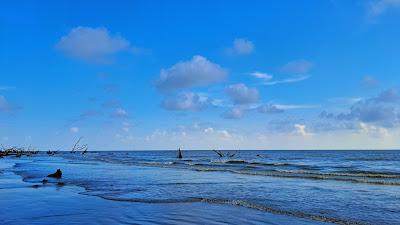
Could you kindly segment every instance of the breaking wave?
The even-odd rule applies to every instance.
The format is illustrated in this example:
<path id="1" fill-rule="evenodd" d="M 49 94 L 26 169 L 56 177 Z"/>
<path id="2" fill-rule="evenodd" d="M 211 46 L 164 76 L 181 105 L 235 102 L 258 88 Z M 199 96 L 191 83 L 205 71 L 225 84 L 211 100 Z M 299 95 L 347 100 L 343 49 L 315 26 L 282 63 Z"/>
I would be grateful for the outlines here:
<path id="1" fill-rule="evenodd" d="M 170 199 L 134 199 L 124 198 L 105 196 L 98 196 L 104 199 L 115 201 L 129 202 L 142 203 L 154 204 L 185 203 L 189 203 L 202 202 L 210 204 L 221 204 L 238 206 L 257 210 L 265 212 L 270 213 L 281 215 L 301 218 L 314 220 L 316 221 L 332 223 L 342 225 L 368 225 L 368 223 L 365 223 L 348 219 L 338 218 L 321 215 L 317 214 L 313 214 L 299 211 L 293 211 L 281 209 L 266 205 L 253 202 L 247 200 L 233 199 L 220 199 L 198 198 Z"/>

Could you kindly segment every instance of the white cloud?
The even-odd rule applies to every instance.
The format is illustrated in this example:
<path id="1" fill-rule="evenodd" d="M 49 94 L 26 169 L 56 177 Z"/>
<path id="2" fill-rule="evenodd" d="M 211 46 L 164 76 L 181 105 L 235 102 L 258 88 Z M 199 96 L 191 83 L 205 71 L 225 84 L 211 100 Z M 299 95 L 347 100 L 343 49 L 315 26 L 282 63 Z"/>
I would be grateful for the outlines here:
<path id="1" fill-rule="evenodd" d="M 80 129 L 78 128 L 80 127 L 71 127 L 70 130 L 71 133 L 78 133 Z"/>
<path id="2" fill-rule="evenodd" d="M 382 14 L 386 11 L 390 9 L 396 8 L 400 8 L 400 0 L 376 0 L 369 2 L 368 10 L 368 14 L 371 16 L 378 16 Z"/>
<path id="3" fill-rule="evenodd" d="M 210 127 L 209 127 L 205 129 L 204 128 L 204 133 L 208 134 L 209 133 L 213 133 L 214 132 L 214 128 Z"/>
<path id="4" fill-rule="evenodd" d="M 313 134 L 306 131 L 306 125 L 300 124 L 295 124 L 294 127 L 297 134 L 305 137 L 306 136 L 312 136 Z"/>
<path id="5" fill-rule="evenodd" d="M 270 74 L 259 72 L 255 71 L 257 72 L 250 73 L 250 75 L 254 77 L 262 80 L 266 82 L 272 79 L 274 77 Z"/>
<path id="6" fill-rule="evenodd" d="M 359 129 L 364 133 L 369 134 L 373 136 L 382 137 L 386 137 L 390 136 L 388 129 L 382 127 L 376 126 L 369 124 L 361 122 L 359 124 Z"/>
<path id="7" fill-rule="evenodd" d="M 399 105 L 400 101 L 400 95 L 397 89 L 388 89 L 381 92 L 376 96 L 368 98 L 362 98 L 350 105 L 348 111 L 337 114 L 326 112 L 322 112 L 320 116 L 327 119 L 335 119 L 341 121 L 351 121 L 358 122 L 371 123 L 378 126 L 389 127 L 394 127 L 400 125 L 400 109 Z"/>
<path id="8" fill-rule="evenodd" d="M 126 118 L 130 115 L 129 114 L 125 109 L 121 108 L 116 108 L 113 115 L 116 117 L 122 118 Z"/>
<path id="9" fill-rule="evenodd" d="M 306 60 L 294 60 L 296 61 L 291 61 L 282 67 L 282 72 L 293 74 L 305 74 L 309 72 L 312 69 L 313 65 L 314 64 Z"/>
<path id="10" fill-rule="evenodd" d="M 312 76 L 301 74 L 303 73 L 308 70 L 305 65 L 299 65 L 303 63 L 291 62 L 284 66 L 283 70 L 286 72 L 300 74 L 292 77 L 279 80 L 273 80 L 274 76 L 271 74 L 260 72 L 255 71 L 257 72 L 250 73 L 250 75 L 260 80 L 261 80 L 263 85 L 269 85 L 267 86 L 274 85 L 288 83 L 293 83 L 298 82 L 309 79 Z"/>
<path id="11" fill-rule="evenodd" d="M 179 62 L 171 67 L 167 69 L 162 69 L 160 73 L 160 77 L 155 84 L 158 89 L 162 91 L 168 91 L 192 87 L 195 86 L 202 86 L 213 83 L 219 82 L 225 80 L 228 74 L 227 70 L 218 65 L 211 62 L 204 57 L 198 55 L 193 57 L 190 61 Z"/>
<path id="12" fill-rule="evenodd" d="M 244 38 L 236 38 L 233 42 L 233 47 L 227 49 L 228 54 L 233 54 L 244 55 L 251 54 L 254 50 L 255 47 L 252 41 L 249 40 Z"/>
<path id="13" fill-rule="evenodd" d="M 111 35 L 106 28 L 98 27 L 100 28 L 82 27 L 81 26 L 72 29 L 67 35 L 63 36 L 59 42 L 57 43 L 56 48 L 68 55 L 72 57 L 91 62 L 99 62 L 101 63 L 107 61 L 109 57 L 118 52 L 129 49 L 130 44 L 127 40 L 122 37 L 118 35 Z"/>
<path id="14" fill-rule="evenodd" d="M 167 131 L 163 130 L 160 130 L 158 129 L 154 131 L 153 132 L 152 134 L 145 137 L 145 140 L 148 142 L 154 141 L 167 136 Z"/>
<path id="15" fill-rule="evenodd" d="M 224 138 L 228 139 L 232 137 L 232 135 L 226 130 L 221 130 L 217 132 Z"/>
<path id="16" fill-rule="evenodd" d="M 259 97 L 259 93 L 257 89 L 255 88 L 250 88 L 245 85 L 246 84 L 241 83 L 239 84 L 229 85 L 229 86 L 225 88 L 225 93 L 230 97 L 234 104 L 238 105 L 249 104 L 257 102 Z"/>
<path id="17" fill-rule="evenodd" d="M 212 105 L 212 100 L 209 99 L 207 95 L 203 94 L 188 92 L 184 93 L 182 93 L 177 96 L 170 98 L 164 99 L 162 103 L 161 102 L 161 107 L 167 110 L 177 111 L 181 110 L 182 111 L 196 111 L 204 109 L 211 105 Z"/>
<path id="18" fill-rule="evenodd" d="M 301 109 L 310 109 L 320 107 L 317 105 L 301 105 L 285 104 L 273 104 L 279 109 L 284 110 Z"/>
<path id="19" fill-rule="evenodd" d="M 204 133 L 207 134 L 211 135 L 212 134 L 216 135 L 225 139 L 228 139 L 232 137 L 232 134 L 228 131 L 224 129 L 220 130 L 217 130 L 211 127 L 207 127 L 209 128 L 204 129 Z"/>
<path id="20" fill-rule="evenodd" d="M 306 75 L 300 75 L 302 76 L 298 76 L 290 78 L 279 80 L 277 80 L 265 82 L 263 84 L 268 86 L 280 84 L 289 83 L 293 83 L 303 81 L 308 79 L 312 76 Z"/>

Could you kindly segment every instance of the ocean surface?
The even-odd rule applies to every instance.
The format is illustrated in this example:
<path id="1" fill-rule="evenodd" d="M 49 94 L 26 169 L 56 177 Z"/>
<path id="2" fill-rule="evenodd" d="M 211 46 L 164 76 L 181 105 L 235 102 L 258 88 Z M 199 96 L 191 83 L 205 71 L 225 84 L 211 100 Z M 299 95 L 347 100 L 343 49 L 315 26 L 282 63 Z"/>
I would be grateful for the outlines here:
<path id="1" fill-rule="evenodd" d="M 186 213 L 188 218 L 194 219 L 194 223 L 206 224 L 214 222 L 236 224 L 354 224 L 400 224 L 400 151 L 236 151 L 224 152 L 225 156 L 221 157 L 213 151 L 183 151 L 183 159 L 178 159 L 176 151 L 112 151 L 108 152 L 89 152 L 84 155 L 77 153 L 61 152 L 53 156 L 48 156 L 44 153 L 29 157 L 15 158 L 0 158 L 0 193 L 16 185 L 1 178 L 12 172 L 22 178 L 26 185 L 41 184 L 42 179 L 59 168 L 63 171 L 63 179 L 49 179 L 49 183 L 41 186 L 53 185 L 62 181 L 66 188 L 81 188 L 79 194 L 86 197 L 93 196 L 112 202 L 125 202 L 122 204 L 141 204 L 147 207 L 160 204 L 179 209 L 167 218 L 158 215 L 159 219 L 148 224 L 158 224 L 171 223 L 182 224 L 189 223 L 179 216 Z M 268 222 L 263 220 L 263 213 L 290 218 L 289 222 Z M 128 210 L 122 219 L 133 213 Z M 204 208 L 209 210 L 190 214 Z M 218 206 L 229 206 L 233 208 L 218 208 Z M 225 214 L 215 214 L 219 210 Z M 247 216 L 239 216 L 241 211 Z M 143 221 L 137 224 L 147 224 Z M 129 220 L 126 224 L 134 222 Z"/>

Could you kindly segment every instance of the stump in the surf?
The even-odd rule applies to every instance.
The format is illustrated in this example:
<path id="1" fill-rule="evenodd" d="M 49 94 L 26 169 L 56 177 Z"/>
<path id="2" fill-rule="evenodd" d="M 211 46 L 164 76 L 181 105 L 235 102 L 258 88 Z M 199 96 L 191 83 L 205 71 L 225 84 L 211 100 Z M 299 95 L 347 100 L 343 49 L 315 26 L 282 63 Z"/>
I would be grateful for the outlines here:
<path id="1" fill-rule="evenodd" d="M 177 158 L 182 159 L 183 158 L 182 153 L 180 147 L 178 150 L 178 154 Z"/>
<path id="2" fill-rule="evenodd" d="M 50 174 L 46 177 L 58 178 L 61 178 L 62 177 L 62 173 L 60 169 L 56 169 L 58 170 L 54 173 L 52 174 Z"/>

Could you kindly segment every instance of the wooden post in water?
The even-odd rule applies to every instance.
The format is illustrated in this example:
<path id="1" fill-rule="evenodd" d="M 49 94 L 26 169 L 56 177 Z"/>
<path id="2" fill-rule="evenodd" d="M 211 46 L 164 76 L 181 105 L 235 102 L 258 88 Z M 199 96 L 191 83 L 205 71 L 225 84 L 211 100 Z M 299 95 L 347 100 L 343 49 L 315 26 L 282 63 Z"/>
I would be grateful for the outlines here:
<path id="1" fill-rule="evenodd" d="M 180 147 L 178 150 L 178 158 L 181 159 L 183 158 L 182 155 Z"/>

